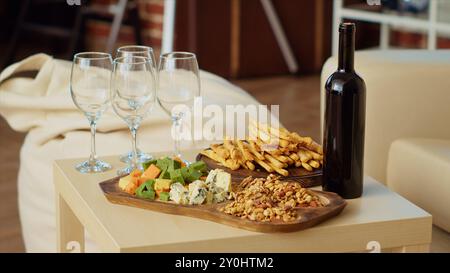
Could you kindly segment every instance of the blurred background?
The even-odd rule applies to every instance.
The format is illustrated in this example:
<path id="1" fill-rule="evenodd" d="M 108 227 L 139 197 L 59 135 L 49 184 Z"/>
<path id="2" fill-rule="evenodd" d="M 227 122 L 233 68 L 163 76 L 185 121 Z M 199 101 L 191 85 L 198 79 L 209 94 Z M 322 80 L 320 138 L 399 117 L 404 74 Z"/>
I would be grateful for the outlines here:
<path id="1" fill-rule="evenodd" d="M 152 46 L 156 50 L 161 49 L 163 34 L 163 21 L 165 6 L 174 1 L 154 0 L 126 0 L 126 7 L 122 12 L 119 0 L 102 0 L 80 1 L 81 5 L 69 5 L 66 0 L 18 0 L 16 1 L 0 1 L 0 45 L 3 53 L 1 59 L 3 66 L 37 52 L 45 52 L 59 58 L 71 59 L 74 52 L 90 50 L 103 51 L 114 49 L 121 45 L 139 43 Z M 219 0 L 215 1 L 201 0 L 177 0 L 175 4 L 173 38 L 173 49 L 191 51 L 196 53 L 202 68 L 224 77 L 237 79 L 253 77 L 262 77 L 289 74 L 289 70 L 265 9 L 261 0 Z M 309 75 L 319 72 L 324 61 L 332 54 L 333 0 L 301 0 L 297 1 L 275 0 L 271 2 L 298 67 L 297 75 Z M 380 0 L 381 5 L 369 5 L 367 0 L 334 1 L 343 3 L 344 7 L 360 11 L 370 11 L 374 13 L 385 13 L 428 20 L 428 0 Z M 408 48 L 427 48 L 427 32 L 413 26 L 389 26 L 389 40 L 386 46 Z M 357 49 L 373 48 L 380 46 L 383 23 L 358 21 Z M 440 1 L 437 17 L 439 22 L 450 23 L 450 1 Z M 450 34 L 440 33 L 437 42 L 436 48 L 450 48 Z M 111 40 L 112 22 L 117 16 L 123 16 L 118 29 L 118 36 Z"/>
<path id="2" fill-rule="evenodd" d="M 55 0 L 15 0 L 0 2 L 0 69 L 32 54 L 43 52 L 58 58 L 70 60 L 75 52 L 86 51 L 112 51 L 121 45 L 140 44 L 151 46 L 158 52 L 168 50 L 182 50 L 196 53 L 201 68 L 226 78 L 247 91 L 263 104 L 280 104 L 282 123 L 289 129 L 320 139 L 319 111 L 320 72 L 325 61 L 331 56 L 336 48 L 336 26 L 342 19 L 357 22 L 357 49 L 394 48 L 450 49 L 450 1 L 438 1 L 438 8 L 430 12 L 431 3 L 427 0 L 389 0 L 377 1 L 355 0 L 271 0 L 176 0 L 100 0 L 82 1 L 76 6 L 77 1 Z M 17 191 L 16 186 L 19 152 L 24 135 L 11 130 L 6 122 L 0 118 L 0 147 L 2 154 L 0 161 L 0 199 L 4 201 L 0 207 L 0 251 L 24 252 L 17 209 Z M 433 21 L 439 30 L 430 32 L 426 24 Z M 302 109 L 302 115 L 290 115 L 295 109 Z"/>

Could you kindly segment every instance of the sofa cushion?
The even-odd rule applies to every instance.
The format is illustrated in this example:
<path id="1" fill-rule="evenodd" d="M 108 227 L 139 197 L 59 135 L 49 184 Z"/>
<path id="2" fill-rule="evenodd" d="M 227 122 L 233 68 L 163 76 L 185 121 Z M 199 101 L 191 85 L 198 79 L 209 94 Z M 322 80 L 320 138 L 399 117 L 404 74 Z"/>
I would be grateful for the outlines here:
<path id="1" fill-rule="evenodd" d="M 400 139 L 393 142 L 390 148 L 388 160 L 387 175 L 387 185 L 393 190 L 430 213 L 433 217 L 433 223 L 438 226 L 449 232 L 450 226 L 450 140 L 426 139 L 416 139 Z"/>

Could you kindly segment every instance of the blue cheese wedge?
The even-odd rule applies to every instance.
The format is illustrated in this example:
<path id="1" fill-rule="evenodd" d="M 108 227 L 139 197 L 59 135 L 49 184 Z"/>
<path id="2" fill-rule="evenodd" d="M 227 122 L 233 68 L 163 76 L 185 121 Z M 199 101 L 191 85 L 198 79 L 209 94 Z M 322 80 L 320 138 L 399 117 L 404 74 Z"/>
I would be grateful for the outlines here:
<path id="1" fill-rule="evenodd" d="M 213 196 L 213 200 L 212 203 L 220 203 L 224 201 L 228 198 L 228 193 L 224 191 L 220 191 L 222 192 L 215 193 Z"/>
<path id="2" fill-rule="evenodd" d="M 228 196 L 231 191 L 231 175 L 228 173 L 220 169 L 215 169 L 210 172 L 207 177 L 205 182 L 209 189 L 210 193 L 208 200 L 211 199 L 211 203 L 219 203 L 225 201 L 228 197 Z"/>
<path id="3" fill-rule="evenodd" d="M 187 189 L 180 183 L 174 183 L 170 186 L 170 190 L 169 194 L 170 200 L 171 200 L 178 204 L 187 205 L 189 202 L 189 193 Z"/>
<path id="4" fill-rule="evenodd" d="M 214 202 L 214 196 L 213 192 L 209 191 L 207 193 L 206 200 L 206 204 L 213 204 Z"/>
<path id="5" fill-rule="evenodd" d="M 215 169 L 210 172 L 207 177 L 205 182 L 208 186 L 214 193 L 218 193 L 222 191 L 227 192 L 231 192 L 231 175 L 223 170 L 219 169 Z"/>
<path id="6" fill-rule="evenodd" d="M 206 199 L 208 194 L 208 190 L 207 186 L 204 181 L 199 180 L 197 180 L 189 184 L 189 204 L 194 205 L 199 205 L 203 203 Z"/>

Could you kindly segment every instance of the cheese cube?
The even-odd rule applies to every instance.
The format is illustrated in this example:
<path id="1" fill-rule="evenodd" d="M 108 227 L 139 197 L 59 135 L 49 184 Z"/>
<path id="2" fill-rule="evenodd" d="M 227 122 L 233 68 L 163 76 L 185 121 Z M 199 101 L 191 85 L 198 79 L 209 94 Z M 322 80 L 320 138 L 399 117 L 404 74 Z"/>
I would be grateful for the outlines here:
<path id="1" fill-rule="evenodd" d="M 170 187 L 172 183 L 172 180 L 168 179 L 155 179 L 155 181 L 154 188 L 157 193 L 164 192 L 168 192 L 170 191 Z"/>

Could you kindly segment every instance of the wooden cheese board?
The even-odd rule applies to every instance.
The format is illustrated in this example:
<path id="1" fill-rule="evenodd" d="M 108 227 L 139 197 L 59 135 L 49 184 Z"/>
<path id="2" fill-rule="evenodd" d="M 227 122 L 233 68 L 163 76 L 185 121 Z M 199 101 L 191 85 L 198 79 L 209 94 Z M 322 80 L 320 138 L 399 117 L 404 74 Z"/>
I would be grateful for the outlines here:
<path id="1" fill-rule="evenodd" d="M 122 191 L 118 186 L 120 176 L 100 183 L 100 187 L 107 199 L 112 203 L 146 209 L 158 212 L 192 217 L 215 222 L 234 227 L 251 231 L 269 233 L 293 232 L 311 227 L 337 215 L 343 210 L 346 205 L 346 201 L 336 194 L 328 192 L 310 190 L 317 195 L 326 206 L 314 208 L 310 207 L 304 208 L 296 208 L 297 214 L 297 219 L 287 222 L 281 220 L 277 220 L 270 222 L 257 222 L 226 214 L 219 209 L 232 201 L 227 201 L 222 203 L 206 205 L 181 205 L 170 202 L 158 201 L 153 201 L 139 198 Z M 233 188 L 238 187 L 239 182 L 233 181 Z"/>
<path id="2" fill-rule="evenodd" d="M 311 187 L 318 186 L 322 185 L 322 169 L 316 169 L 312 171 L 308 171 L 303 168 L 298 168 L 294 167 L 292 168 L 288 168 L 289 176 L 280 178 L 287 180 L 298 182 L 301 186 L 306 188 Z M 196 161 L 200 161 L 200 160 L 205 162 L 209 170 L 216 169 L 222 169 L 231 174 L 233 180 L 241 180 L 246 177 L 251 176 L 255 178 L 266 178 L 269 174 L 267 171 L 261 168 L 258 168 L 254 171 L 242 168 L 237 170 L 232 170 L 201 154 L 197 154 Z"/>

